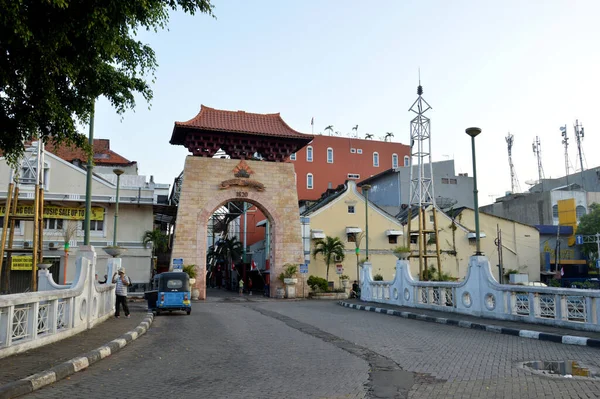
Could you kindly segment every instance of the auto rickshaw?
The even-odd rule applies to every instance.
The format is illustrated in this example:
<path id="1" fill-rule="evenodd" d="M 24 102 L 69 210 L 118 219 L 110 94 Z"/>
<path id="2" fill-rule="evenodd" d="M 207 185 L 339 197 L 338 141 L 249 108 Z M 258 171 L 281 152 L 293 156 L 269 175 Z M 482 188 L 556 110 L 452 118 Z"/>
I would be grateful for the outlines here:
<path id="1" fill-rule="evenodd" d="M 188 273 L 183 272 L 163 272 L 155 276 L 153 280 L 153 290 L 145 292 L 145 297 L 148 302 L 148 310 L 152 311 L 157 315 L 165 311 L 171 312 L 178 310 L 185 311 L 189 316 L 191 312 L 191 293 Z"/>

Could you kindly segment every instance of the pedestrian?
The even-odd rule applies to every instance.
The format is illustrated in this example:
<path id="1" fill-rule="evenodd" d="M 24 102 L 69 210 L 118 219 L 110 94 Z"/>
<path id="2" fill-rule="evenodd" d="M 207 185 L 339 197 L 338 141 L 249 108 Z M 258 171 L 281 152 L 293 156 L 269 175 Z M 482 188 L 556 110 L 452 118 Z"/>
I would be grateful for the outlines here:
<path id="1" fill-rule="evenodd" d="M 130 318 L 130 314 L 129 309 L 127 303 L 127 286 L 131 285 L 131 281 L 129 277 L 125 273 L 125 268 L 120 268 L 113 276 L 112 283 L 116 285 L 115 289 L 116 297 L 116 306 L 115 317 L 118 318 L 120 317 L 120 306 L 122 305 L 126 318 Z"/>
<path id="2" fill-rule="evenodd" d="M 243 295 L 243 291 L 244 285 L 243 279 L 240 279 L 239 282 L 239 295 Z"/>
<path id="3" fill-rule="evenodd" d="M 252 280 L 250 277 L 248 280 L 248 289 L 249 295 L 252 295 L 252 284 L 253 286 Z"/>

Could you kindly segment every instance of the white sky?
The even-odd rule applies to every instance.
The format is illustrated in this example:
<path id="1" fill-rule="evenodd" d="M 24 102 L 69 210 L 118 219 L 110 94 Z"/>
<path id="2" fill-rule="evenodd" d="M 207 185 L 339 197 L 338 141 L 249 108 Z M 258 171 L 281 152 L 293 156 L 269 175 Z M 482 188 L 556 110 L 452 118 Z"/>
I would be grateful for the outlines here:
<path id="1" fill-rule="evenodd" d="M 470 140 L 463 130 L 474 125 L 484 129 L 477 141 L 479 204 L 491 203 L 493 197 L 511 189 L 505 137 L 509 131 L 516 136 L 512 154 L 522 189 L 527 189 L 525 181 L 537 178 L 537 163 L 531 147 L 535 136 L 540 136 L 546 178 L 564 175 L 564 153 L 559 126 L 568 124 L 570 163 L 578 166 L 573 125 L 578 118 L 585 128 L 584 150 L 588 168 L 600 165 L 596 149 L 600 144 L 600 114 L 598 110 L 600 90 L 600 1 L 536 1 L 374 1 L 329 0 L 318 2 L 215 0 L 217 18 L 173 14 L 169 30 L 140 37 L 155 49 L 159 64 L 151 109 L 140 99 L 136 110 L 119 117 L 103 98 L 98 102 L 94 136 L 111 139 L 111 149 L 140 164 L 140 174 L 154 175 L 157 182 L 172 183 L 183 167 L 186 149 L 168 145 L 174 121 L 188 120 L 197 114 L 201 103 L 211 107 L 262 113 L 279 112 L 292 128 L 310 134 L 310 118 L 315 117 L 315 134 L 329 125 L 346 134 L 358 123 L 360 134 L 373 133 L 377 138 L 391 130 L 395 141 L 409 143 L 410 106 L 416 98 L 417 72 L 420 67 L 425 99 L 431 104 L 433 160 L 455 158 L 457 171 L 472 174 Z"/>

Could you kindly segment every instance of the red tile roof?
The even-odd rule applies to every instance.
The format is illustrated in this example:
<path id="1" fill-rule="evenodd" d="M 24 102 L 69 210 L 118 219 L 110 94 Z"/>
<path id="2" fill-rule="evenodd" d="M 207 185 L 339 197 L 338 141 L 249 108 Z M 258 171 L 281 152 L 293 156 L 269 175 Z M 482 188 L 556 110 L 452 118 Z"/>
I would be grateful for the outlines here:
<path id="1" fill-rule="evenodd" d="M 269 136 L 283 138 L 293 138 L 310 139 L 313 137 L 294 130 L 284 122 L 279 113 L 271 114 L 266 114 L 248 113 L 244 111 L 233 111 L 219 110 L 201 105 L 201 111 L 193 118 L 185 122 L 175 122 L 172 136 L 170 144 L 183 144 L 186 133 L 184 128 L 210 131 L 240 133 L 252 135 Z"/>
<path id="2" fill-rule="evenodd" d="M 94 139 L 93 148 L 94 146 L 94 163 L 98 165 L 130 165 L 136 161 L 130 161 L 110 149 L 110 140 L 106 139 Z M 45 150 L 61 158 L 66 161 L 71 162 L 75 160 L 79 160 L 83 162 L 87 161 L 87 155 L 84 150 L 73 146 L 64 145 L 56 146 L 50 141 L 45 147 Z"/>

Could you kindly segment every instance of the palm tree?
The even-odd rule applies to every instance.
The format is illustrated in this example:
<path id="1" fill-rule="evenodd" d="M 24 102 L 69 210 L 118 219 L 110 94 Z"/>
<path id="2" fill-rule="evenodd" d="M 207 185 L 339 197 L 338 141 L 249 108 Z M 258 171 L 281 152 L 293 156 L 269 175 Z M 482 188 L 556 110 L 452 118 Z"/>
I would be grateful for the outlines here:
<path id="1" fill-rule="evenodd" d="M 333 125 L 329 125 L 324 129 L 325 131 L 329 130 L 330 131 L 329 135 L 331 135 L 332 132 L 333 134 Z"/>
<path id="2" fill-rule="evenodd" d="M 345 247 L 344 243 L 337 237 L 326 236 L 324 240 L 322 239 L 318 240 L 315 244 L 313 251 L 313 257 L 315 260 L 318 253 L 322 255 L 326 264 L 326 278 L 328 282 L 328 276 L 330 264 L 336 260 L 336 257 L 343 261 L 345 257 L 344 251 Z"/>
<path id="3" fill-rule="evenodd" d="M 369 133 L 365 134 L 365 139 L 371 139 L 375 136 L 372 134 Z"/>
<path id="4" fill-rule="evenodd" d="M 168 237 L 162 232 L 158 229 L 153 229 L 155 230 L 145 232 L 142 238 L 142 242 L 145 248 L 147 248 L 148 244 L 152 242 L 152 256 L 154 261 L 157 252 L 163 252 L 167 250 L 168 244 Z M 156 269 L 156 263 L 154 263 L 154 269 Z"/>
<path id="5" fill-rule="evenodd" d="M 353 132 L 354 130 L 356 134 L 356 137 L 358 137 L 358 130 L 357 132 L 358 128 L 358 124 L 352 128 Z"/>
<path id="6" fill-rule="evenodd" d="M 394 134 L 392 132 L 388 132 L 385 134 L 384 141 L 388 141 L 387 140 L 389 137 L 391 142 L 391 137 L 394 137 Z"/>

